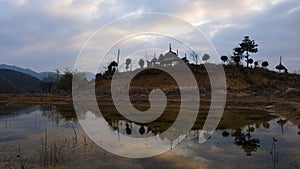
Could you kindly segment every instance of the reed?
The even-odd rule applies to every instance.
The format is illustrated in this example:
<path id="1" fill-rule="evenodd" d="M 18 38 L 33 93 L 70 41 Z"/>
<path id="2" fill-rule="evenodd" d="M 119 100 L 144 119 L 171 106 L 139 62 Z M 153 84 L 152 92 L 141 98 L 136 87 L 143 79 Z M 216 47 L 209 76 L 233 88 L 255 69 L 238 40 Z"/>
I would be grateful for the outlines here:
<path id="1" fill-rule="evenodd" d="M 73 123 L 72 122 L 72 127 L 74 134 L 74 138 L 77 144 L 77 134 Z"/>

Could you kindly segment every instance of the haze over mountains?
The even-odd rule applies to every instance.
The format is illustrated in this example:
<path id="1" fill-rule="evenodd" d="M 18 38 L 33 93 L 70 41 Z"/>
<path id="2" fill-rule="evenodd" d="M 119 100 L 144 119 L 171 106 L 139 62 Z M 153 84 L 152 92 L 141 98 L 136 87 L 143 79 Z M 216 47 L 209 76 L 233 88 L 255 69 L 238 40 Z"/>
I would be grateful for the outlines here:
<path id="1" fill-rule="evenodd" d="M 33 76 L 34 77 L 40 79 L 38 80 L 42 80 L 42 78 L 50 74 L 50 75 L 55 73 L 51 72 L 42 72 L 38 73 L 30 69 L 26 68 L 21 68 L 16 66 L 3 64 L 0 64 L 0 69 L 4 69 L 11 70 L 23 73 L 29 75 Z"/>
<path id="2" fill-rule="evenodd" d="M 26 68 L 22 68 L 15 66 L 11 65 L 1 64 L 0 67 L 0 93 L 39 93 L 43 91 L 42 88 L 42 83 L 43 77 L 54 75 L 56 73 L 50 72 L 44 72 L 38 73 L 30 69 Z"/>
<path id="3" fill-rule="evenodd" d="M 57 74 L 53 72 L 41 72 L 39 73 L 27 68 L 22 68 L 15 66 L 11 65 L 1 64 L 0 67 L 0 93 L 40 93 L 44 91 L 45 89 L 44 78 L 49 79 L 49 77 L 57 77 Z M 85 76 L 89 82 L 91 80 L 96 76 L 94 74 L 89 72 L 85 72 Z M 60 74 L 60 78 L 62 75 L 64 74 Z"/>

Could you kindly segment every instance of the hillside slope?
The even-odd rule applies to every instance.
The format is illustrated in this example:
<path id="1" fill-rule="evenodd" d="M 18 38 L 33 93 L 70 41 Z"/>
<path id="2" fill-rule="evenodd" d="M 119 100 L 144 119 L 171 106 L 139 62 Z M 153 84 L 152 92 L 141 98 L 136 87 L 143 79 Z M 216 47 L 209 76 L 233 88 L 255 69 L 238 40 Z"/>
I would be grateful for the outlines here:
<path id="1" fill-rule="evenodd" d="M 293 97 L 300 96 L 300 75 L 295 74 L 279 73 L 262 68 L 258 68 L 252 69 L 233 66 L 224 66 L 227 86 L 227 92 L 229 96 L 248 96 L 255 95 L 281 97 Z M 131 94 L 149 94 L 150 91 L 155 88 L 162 88 L 167 94 L 174 95 L 178 95 L 178 87 L 173 78 L 166 73 L 155 69 L 148 69 L 138 74 L 131 82 L 130 90 Z M 210 80 L 204 65 L 189 65 L 198 83 L 198 87 L 201 93 L 205 95 L 210 95 Z M 96 82 L 96 93 L 99 95 L 109 95 L 110 91 L 111 75 L 98 75 Z M 121 72 L 124 74 L 129 74 L 132 72 Z M 123 83 L 121 79 L 119 83 Z M 184 76 L 180 77 L 184 79 Z"/>
<path id="2" fill-rule="evenodd" d="M 0 92 L 3 93 L 23 93 L 36 92 L 40 92 L 42 91 L 41 82 L 40 80 L 32 76 L 19 72 L 11 70 L 4 69 L 0 69 Z"/>

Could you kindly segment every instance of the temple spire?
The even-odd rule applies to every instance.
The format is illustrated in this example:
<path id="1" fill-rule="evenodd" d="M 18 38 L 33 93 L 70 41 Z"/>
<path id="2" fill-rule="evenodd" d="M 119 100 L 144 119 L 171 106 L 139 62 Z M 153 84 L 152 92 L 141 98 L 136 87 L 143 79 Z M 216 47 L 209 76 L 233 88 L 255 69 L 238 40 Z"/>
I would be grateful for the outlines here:
<path id="1" fill-rule="evenodd" d="M 280 56 L 280 65 L 282 62 L 282 56 Z"/>
<path id="2" fill-rule="evenodd" d="M 169 45 L 169 50 L 172 51 L 171 44 L 170 42 Z"/>
<path id="3" fill-rule="evenodd" d="M 120 49 L 118 49 L 117 58 L 117 65 L 118 65 L 120 64 L 119 63 L 120 51 Z M 117 69 L 118 71 L 118 67 L 119 66 L 117 66 Z"/>

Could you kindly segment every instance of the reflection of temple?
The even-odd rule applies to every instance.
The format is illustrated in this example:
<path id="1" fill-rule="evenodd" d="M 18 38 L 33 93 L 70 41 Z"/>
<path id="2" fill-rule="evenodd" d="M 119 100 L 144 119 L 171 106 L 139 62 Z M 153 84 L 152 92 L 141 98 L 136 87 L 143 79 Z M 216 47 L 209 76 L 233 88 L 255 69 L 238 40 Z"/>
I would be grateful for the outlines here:
<path id="1" fill-rule="evenodd" d="M 156 139 L 164 140 L 169 142 L 171 147 L 175 145 L 180 137 L 184 136 L 186 140 L 192 141 L 196 143 L 201 143 L 205 140 L 213 138 L 211 134 L 202 130 L 207 116 L 207 113 L 203 110 L 200 111 L 194 125 L 190 131 L 184 131 L 179 128 L 171 131 L 179 131 L 177 132 L 172 132 L 169 134 L 165 134 L 165 131 L 169 130 L 171 126 L 176 119 L 177 115 L 173 120 L 168 113 L 174 113 L 174 108 L 165 111 L 159 119 L 149 123 L 136 123 L 129 120 L 120 115 L 117 111 L 111 111 L 113 107 L 105 105 L 101 105 L 100 107 L 103 111 L 101 112 L 104 118 L 113 131 L 118 132 L 119 135 L 124 135 L 135 138 L 147 138 L 152 136 Z M 242 149 L 249 156 L 260 148 L 260 138 L 253 134 L 256 130 L 261 128 L 266 129 L 270 128 L 269 121 L 274 120 L 278 117 L 277 116 L 271 115 L 267 112 L 263 111 L 265 112 L 242 113 L 243 116 L 236 116 L 236 113 L 229 112 L 225 112 L 226 116 L 221 120 L 217 128 L 217 132 L 215 133 L 220 133 L 223 137 L 231 140 L 236 145 Z M 264 117 L 263 120 L 260 118 L 253 118 L 253 113 L 258 117 Z M 242 110 L 238 110 L 239 113 Z"/>
<path id="2" fill-rule="evenodd" d="M 153 129 L 152 129 L 148 126 L 140 125 L 133 122 L 130 122 L 122 120 L 117 120 L 115 121 L 109 121 L 110 124 L 109 124 L 112 128 L 112 129 L 117 131 L 125 135 L 130 135 L 134 137 L 146 137 L 158 135 L 159 133 L 157 130 Z"/>
<path id="3" fill-rule="evenodd" d="M 160 54 L 158 58 L 154 57 L 151 61 L 147 61 L 147 67 L 152 67 L 160 65 L 161 66 L 173 66 L 177 64 L 180 60 L 179 56 L 178 55 L 178 49 L 176 54 L 173 50 L 172 52 L 172 49 L 171 44 L 169 44 L 169 51 L 165 54 Z"/>

